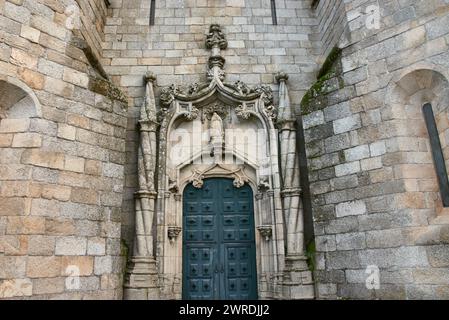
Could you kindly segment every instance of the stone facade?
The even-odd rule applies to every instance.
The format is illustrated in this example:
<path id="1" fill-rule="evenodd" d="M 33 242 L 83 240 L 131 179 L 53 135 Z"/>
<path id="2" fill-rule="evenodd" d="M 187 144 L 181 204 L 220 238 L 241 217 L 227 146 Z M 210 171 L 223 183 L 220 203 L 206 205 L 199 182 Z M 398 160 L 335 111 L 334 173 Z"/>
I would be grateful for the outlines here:
<path id="1" fill-rule="evenodd" d="M 189 177 L 180 171 L 179 181 L 160 180 L 152 187 L 143 184 L 142 175 L 152 170 L 139 170 L 139 161 L 160 165 L 160 128 L 151 133 L 151 120 L 158 124 L 159 118 L 142 118 L 142 108 L 152 105 L 158 113 L 163 107 L 164 87 L 223 81 L 219 72 L 210 77 L 210 57 L 218 52 L 205 42 L 210 26 L 218 23 L 227 40 L 226 49 L 218 50 L 225 63 L 226 83 L 245 83 L 252 88 L 266 84 L 274 94 L 272 104 L 278 111 L 291 106 L 292 115 L 272 124 L 280 130 L 280 168 L 266 181 L 248 166 L 248 183 L 272 190 L 276 209 L 272 212 L 267 201 L 256 198 L 261 216 L 282 217 L 279 225 L 260 222 L 259 265 L 269 280 L 262 280 L 261 298 L 299 298 L 404 299 L 449 298 L 449 213 L 442 203 L 428 135 L 421 109 L 424 103 L 432 103 L 446 166 L 449 160 L 447 108 L 449 100 L 449 2 L 445 0 L 420 1 L 414 0 L 296 0 L 276 1 L 277 25 L 273 25 L 270 0 L 156 0 L 155 23 L 149 27 L 150 0 L 66 0 L 60 1 L 0 0 L 0 298 L 54 299 L 180 298 L 180 285 L 180 220 L 169 221 L 162 203 L 176 207 L 173 185 Z M 317 250 L 305 250 L 304 236 L 282 220 L 286 217 L 297 223 L 313 219 L 314 236 L 304 225 Z M 285 179 L 298 174 L 296 161 L 306 163 L 301 196 L 310 196 L 311 212 L 302 206 L 298 178 Z M 139 230 L 139 213 L 150 214 L 161 221 L 154 228 Z M 315 284 L 315 294 L 309 292 L 310 278 L 303 259 L 308 254 Z M 203 175 L 224 176 L 221 172 L 201 167 Z M 299 260 L 285 259 L 288 251 L 297 250 Z M 140 236 L 149 245 L 142 251 L 136 250 Z M 123 288 L 147 288 L 142 297 L 142 291 L 123 293 Z M 145 285 L 135 285 L 142 279 L 134 275 L 148 275 Z M 263 247 L 269 239 L 277 254 Z M 277 72 L 286 72 L 287 76 L 275 77 Z M 233 102 L 246 101 L 243 94 Z M 163 267 L 174 263 L 175 271 Z M 144 76 L 151 71 L 155 78 Z"/>
<path id="2" fill-rule="evenodd" d="M 316 265 L 315 278 L 318 298 L 411 299 L 436 298 L 447 299 L 448 281 L 446 275 L 449 266 L 444 257 L 447 250 L 449 212 L 442 205 L 428 134 L 421 109 L 426 102 L 432 103 L 445 159 L 447 159 L 447 131 L 448 81 L 447 63 L 442 63 L 448 55 L 448 31 L 440 28 L 448 19 L 449 8 L 446 1 L 421 2 L 417 1 L 382 1 L 380 30 L 365 28 L 363 14 L 370 0 L 359 6 L 346 1 L 346 31 L 336 44 L 341 50 L 335 50 L 324 72 L 302 101 L 302 112 L 316 235 Z M 369 265 L 379 271 L 380 287 L 375 290 L 367 290 L 366 281 L 371 272 Z"/>
<path id="3" fill-rule="evenodd" d="M 124 179 L 126 125 L 127 121 L 125 101 L 110 98 L 108 92 L 91 88 L 102 80 L 81 49 L 74 44 L 85 33 L 95 56 L 100 56 L 102 41 L 102 22 L 105 18 L 106 8 L 103 1 L 80 1 L 83 14 L 83 26 L 99 28 L 71 30 L 70 11 L 65 10 L 72 3 L 60 1 L 0 1 L 0 96 L 0 142 L 0 297 L 44 299 L 60 298 L 73 299 L 121 298 L 123 258 L 120 246 L 121 226 L 121 209 Z"/>

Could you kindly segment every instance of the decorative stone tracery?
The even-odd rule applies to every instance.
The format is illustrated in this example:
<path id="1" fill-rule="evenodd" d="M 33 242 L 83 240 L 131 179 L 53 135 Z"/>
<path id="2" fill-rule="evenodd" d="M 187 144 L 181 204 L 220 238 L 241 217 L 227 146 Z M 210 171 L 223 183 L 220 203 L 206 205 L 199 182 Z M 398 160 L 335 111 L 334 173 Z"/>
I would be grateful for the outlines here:
<path id="1" fill-rule="evenodd" d="M 161 298 L 180 298 L 182 273 L 182 194 L 186 185 L 191 184 L 196 188 L 202 188 L 205 179 L 217 177 L 231 178 L 235 187 L 240 188 L 246 184 L 250 185 L 254 194 L 254 217 L 257 230 L 256 243 L 259 298 L 313 298 L 313 288 L 310 282 L 298 280 L 297 272 L 311 274 L 304 263 L 302 229 L 302 209 L 299 188 L 299 169 L 294 140 L 294 119 L 288 97 L 286 82 L 288 78 L 286 74 L 278 74 L 276 78 L 280 84 L 280 98 L 279 109 L 274 105 L 272 87 L 262 85 L 252 88 L 240 81 L 232 83 L 225 82 L 225 59 L 220 52 L 228 47 L 225 36 L 219 25 L 212 25 L 206 38 L 206 47 L 211 50 L 206 82 L 180 87 L 174 84 L 161 90 L 159 112 L 156 111 L 153 89 L 154 76 L 146 76 L 147 90 L 140 121 L 141 139 L 139 150 L 139 191 L 136 196 L 136 244 L 129 270 L 125 288 L 129 298 L 157 296 Z M 146 248 L 144 257 L 152 264 L 140 264 L 146 272 L 136 267 L 142 259 L 141 248 Z M 142 224 L 139 217 L 151 218 L 155 213 L 151 224 Z M 141 285 L 135 280 L 137 273 L 142 276 Z M 294 285 L 301 289 L 293 290 Z M 157 273 L 157 282 L 153 280 Z M 156 135 L 158 142 L 156 150 Z"/>

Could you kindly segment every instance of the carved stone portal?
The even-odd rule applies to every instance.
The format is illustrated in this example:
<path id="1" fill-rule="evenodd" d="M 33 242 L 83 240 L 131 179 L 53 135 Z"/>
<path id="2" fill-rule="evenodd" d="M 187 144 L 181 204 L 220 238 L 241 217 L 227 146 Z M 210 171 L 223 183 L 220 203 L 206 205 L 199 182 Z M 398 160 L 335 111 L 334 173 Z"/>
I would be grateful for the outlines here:
<path id="1" fill-rule="evenodd" d="M 153 93 L 154 76 L 147 75 L 147 94 L 141 113 L 139 159 L 139 191 L 136 195 L 136 242 L 128 273 L 128 280 L 125 286 L 125 297 L 156 297 L 164 299 L 181 298 L 183 265 L 182 261 L 183 229 L 183 190 L 189 184 L 202 189 L 205 179 L 219 177 L 232 179 L 235 188 L 250 185 L 254 196 L 254 218 L 258 231 L 256 238 L 256 257 L 259 299 L 290 299 L 313 298 L 313 287 L 310 274 L 305 263 L 302 223 L 303 216 L 299 184 L 299 167 L 296 150 L 291 150 L 295 145 L 294 117 L 289 100 L 285 74 L 278 74 L 276 78 L 279 83 L 279 108 L 273 104 L 273 94 L 270 86 L 260 85 L 252 88 L 240 81 L 232 83 L 226 82 L 224 68 L 225 60 L 220 51 L 227 49 L 227 43 L 223 30 L 217 25 L 212 25 L 206 39 L 206 48 L 211 50 L 205 82 L 192 84 L 182 87 L 174 84 L 161 90 L 160 105 L 157 111 Z"/>

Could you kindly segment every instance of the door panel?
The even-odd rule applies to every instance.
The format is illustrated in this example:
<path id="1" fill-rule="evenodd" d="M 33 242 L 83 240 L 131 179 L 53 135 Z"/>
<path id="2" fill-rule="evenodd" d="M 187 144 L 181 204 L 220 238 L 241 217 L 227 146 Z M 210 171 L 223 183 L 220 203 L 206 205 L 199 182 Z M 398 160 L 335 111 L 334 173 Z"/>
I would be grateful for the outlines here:
<path id="1" fill-rule="evenodd" d="M 184 229 L 183 257 L 183 299 L 257 299 L 257 292 L 256 262 L 254 236 L 253 201 L 251 188 L 247 185 L 239 189 L 235 188 L 231 179 L 217 178 L 205 180 L 203 188 L 197 189 L 191 185 L 187 186 L 184 192 Z"/>

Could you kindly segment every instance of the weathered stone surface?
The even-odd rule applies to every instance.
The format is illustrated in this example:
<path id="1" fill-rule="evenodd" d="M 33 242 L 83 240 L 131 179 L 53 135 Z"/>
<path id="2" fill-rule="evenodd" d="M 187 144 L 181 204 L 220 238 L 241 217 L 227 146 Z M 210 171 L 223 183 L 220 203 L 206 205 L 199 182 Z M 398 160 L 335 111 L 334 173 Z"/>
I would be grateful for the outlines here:
<path id="1" fill-rule="evenodd" d="M 30 164 L 38 166 L 56 169 L 64 169 L 64 154 L 60 153 L 46 151 L 42 151 L 34 149 L 30 149 L 32 150 L 27 150 L 23 152 L 22 157 L 22 163 L 26 164 Z"/>
<path id="2" fill-rule="evenodd" d="M 30 278 L 49 278 L 59 276 L 61 271 L 61 262 L 60 257 L 44 257 L 34 256 L 28 258 L 27 263 L 27 270 L 26 275 Z"/>
<path id="3" fill-rule="evenodd" d="M 342 217 L 354 215 L 358 215 L 365 214 L 366 212 L 366 206 L 364 201 L 358 200 L 359 201 L 354 201 L 341 203 L 336 206 L 336 216 L 338 217 Z"/>
<path id="4" fill-rule="evenodd" d="M 351 233 L 337 234 L 336 238 L 337 248 L 339 250 L 350 250 L 363 249 L 366 247 L 365 234 L 366 233 L 362 233 L 356 232 L 355 233 Z"/>
<path id="5" fill-rule="evenodd" d="M 85 255 L 87 250 L 87 239 L 82 237 L 62 237 L 56 239 L 55 255 Z"/>

